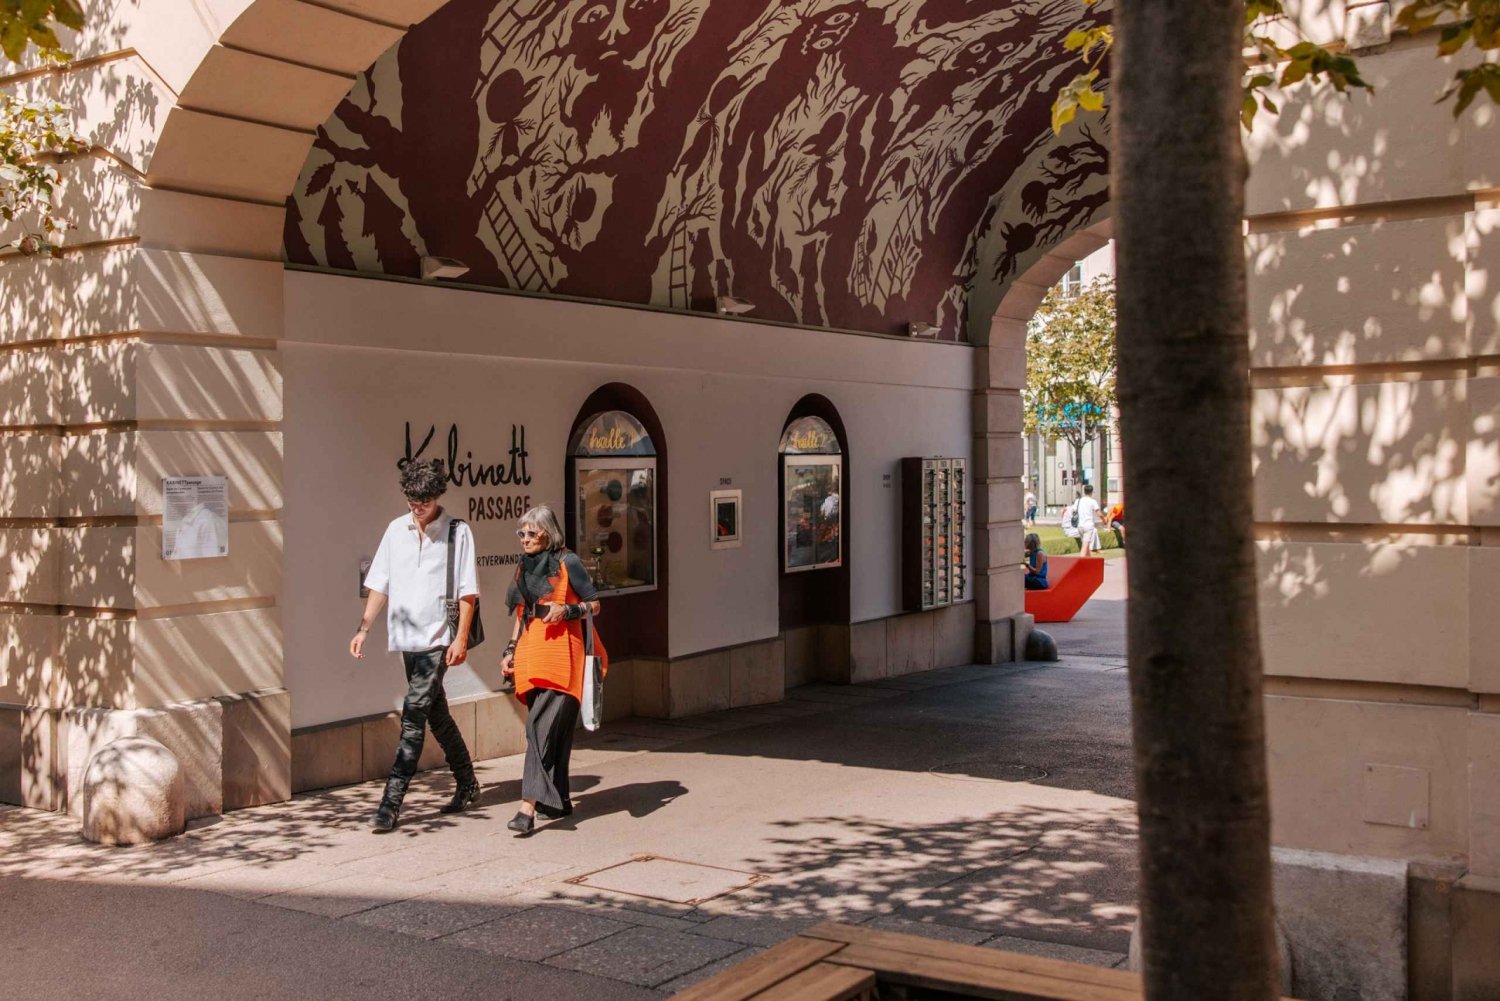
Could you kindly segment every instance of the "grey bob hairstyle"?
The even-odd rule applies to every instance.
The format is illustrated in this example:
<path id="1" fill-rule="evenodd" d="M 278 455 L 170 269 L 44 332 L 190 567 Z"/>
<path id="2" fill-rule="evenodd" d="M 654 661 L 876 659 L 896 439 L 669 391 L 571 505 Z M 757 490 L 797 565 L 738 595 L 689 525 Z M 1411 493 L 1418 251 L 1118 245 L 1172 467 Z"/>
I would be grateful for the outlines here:
<path id="1" fill-rule="evenodd" d="M 540 505 L 527 510 L 519 520 L 519 526 L 535 528 L 546 534 L 548 550 L 555 550 L 562 548 L 564 543 L 563 532 L 552 509 L 546 505 Z"/>

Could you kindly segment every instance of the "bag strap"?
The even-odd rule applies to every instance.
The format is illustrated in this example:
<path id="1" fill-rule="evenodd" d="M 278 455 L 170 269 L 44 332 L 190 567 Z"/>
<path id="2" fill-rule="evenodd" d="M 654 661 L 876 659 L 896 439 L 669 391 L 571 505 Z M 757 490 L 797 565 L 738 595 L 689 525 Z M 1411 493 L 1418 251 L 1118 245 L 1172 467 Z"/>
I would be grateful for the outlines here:
<path id="1" fill-rule="evenodd" d="M 462 523 L 460 519 L 450 518 L 450 522 L 447 539 L 446 601 L 451 605 L 455 597 L 455 566 L 456 538 L 457 526 Z"/>

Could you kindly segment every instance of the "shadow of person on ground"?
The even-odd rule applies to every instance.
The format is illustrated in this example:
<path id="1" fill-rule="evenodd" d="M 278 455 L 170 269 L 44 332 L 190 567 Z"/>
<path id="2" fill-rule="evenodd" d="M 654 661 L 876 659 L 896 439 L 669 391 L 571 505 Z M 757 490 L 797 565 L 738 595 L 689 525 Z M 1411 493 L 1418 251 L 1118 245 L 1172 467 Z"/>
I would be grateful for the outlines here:
<path id="1" fill-rule="evenodd" d="M 548 822 L 538 827 L 538 831 L 545 829 L 565 831 L 576 830 L 576 822 L 595 820 L 614 813 L 627 812 L 634 818 L 643 818 L 666 806 L 690 790 L 674 779 L 652 782 L 634 783 L 613 787 L 576 801 L 574 815 Z"/>

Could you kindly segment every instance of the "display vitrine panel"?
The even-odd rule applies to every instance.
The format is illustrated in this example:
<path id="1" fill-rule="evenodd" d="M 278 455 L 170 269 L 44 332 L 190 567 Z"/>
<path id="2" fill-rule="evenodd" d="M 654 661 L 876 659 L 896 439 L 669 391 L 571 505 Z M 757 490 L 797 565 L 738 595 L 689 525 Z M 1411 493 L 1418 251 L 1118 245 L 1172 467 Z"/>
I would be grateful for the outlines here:
<path id="1" fill-rule="evenodd" d="M 784 567 L 787 571 L 809 570 L 840 565 L 842 559 L 842 457 L 834 455 L 785 455 L 784 460 L 784 522 L 785 526 Z"/>
<path id="2" fill-rule="evenodd" d="M 576 460 L 577 518 L 575 548 L 601 592 L 616 592 L 649 588 L 656 585 L 656 479 L 655 460 Z"/>
<path id="3" fill-rule="evenodd" d="M 966 460 L 962 458 L 908 458 L 902 460 L 903 519 L 903 599 L 908 610 L 921 610 L 966 601 L 967 544 L 966 539 Z"/>

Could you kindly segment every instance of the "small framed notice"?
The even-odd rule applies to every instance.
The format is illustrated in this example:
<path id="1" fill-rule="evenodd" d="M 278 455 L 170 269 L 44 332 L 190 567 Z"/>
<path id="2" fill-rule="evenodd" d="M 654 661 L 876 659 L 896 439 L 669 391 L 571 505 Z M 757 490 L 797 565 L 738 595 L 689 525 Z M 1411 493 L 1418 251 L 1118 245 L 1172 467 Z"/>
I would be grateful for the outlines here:
<path id="1" fill-rule="evenodd" d="M 711 515 L 711 548 L 715 550 L 741 547 L 741 526 L 740 521 L 742 491 L 737 489 L 711 491 L 710 497 Z"/>
<path id="2" fill-rule="evenodd" d="M 227 556 L 228 524 L 227 480 L 222 476 L 168 478 L 162 479 L 163 517 L 162 558 L 167 561 Z"/>

